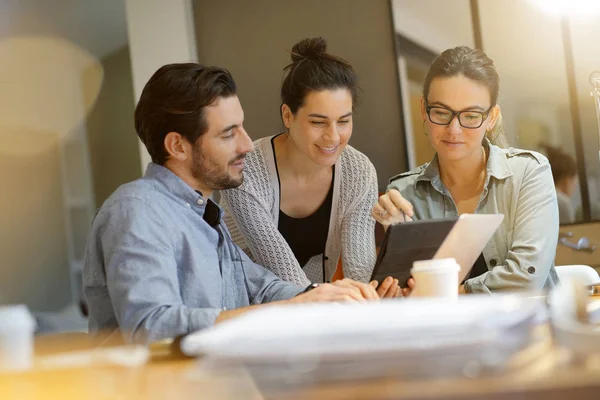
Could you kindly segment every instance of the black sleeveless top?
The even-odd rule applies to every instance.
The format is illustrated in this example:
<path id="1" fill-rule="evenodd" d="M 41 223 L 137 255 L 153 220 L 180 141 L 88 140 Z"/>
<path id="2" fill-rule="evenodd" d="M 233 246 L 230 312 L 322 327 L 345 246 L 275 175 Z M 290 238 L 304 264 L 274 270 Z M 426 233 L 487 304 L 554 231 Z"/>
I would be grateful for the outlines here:
<path id="1" fill-rule="evenodd" d="M 278 229 L 290 247 L 301 267 L 304 267 L 309 260 L 313 256 L 325 253 L 325 247 L 329 230 L 329 224 L 332 207 L 333 197 L 333 186 L 335 170 L 334 168 L 330 188 L 324 201 L 314 213 L 304 218 L 294 218 L 287 215 L 283 211 L 279 210 L 279 216 Z M 280 191 L 281 194 L 281 184 L 279 180 L 279 172 L 275 161 Z M 272 138 L 271 142 L 273 149 L 273 153 L 276 159 L 274 143 Z"/>

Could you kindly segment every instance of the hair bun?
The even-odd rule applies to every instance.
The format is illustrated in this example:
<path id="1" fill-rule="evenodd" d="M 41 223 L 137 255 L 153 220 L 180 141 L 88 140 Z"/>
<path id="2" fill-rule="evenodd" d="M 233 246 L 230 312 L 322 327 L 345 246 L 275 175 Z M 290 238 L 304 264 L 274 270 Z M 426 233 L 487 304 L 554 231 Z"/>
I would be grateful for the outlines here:
<path id="1" fill-rule="evenodd" d="M 316 58 L 323 55 L 326 51 L 327 44 L 325 40 L 321 36 L 316 38 L 307 38 L 302 40 L 294 45 L 291 52 L 291 60 L 295 63 L 308 58 Z"/>

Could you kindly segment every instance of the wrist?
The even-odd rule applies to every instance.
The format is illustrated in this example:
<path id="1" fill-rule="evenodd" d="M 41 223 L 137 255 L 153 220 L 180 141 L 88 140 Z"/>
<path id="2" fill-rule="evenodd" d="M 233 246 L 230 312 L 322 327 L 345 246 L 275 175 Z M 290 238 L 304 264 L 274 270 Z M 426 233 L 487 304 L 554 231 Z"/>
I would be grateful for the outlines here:
<path id="1" fill-rule="evenodd" d="M 318 283 L 312 283 L 304 289 L 300 294 L 303 294 L 308 292 L 316 288 L 321 285 Z"/>
<path id="2" fill-rule="evenodd" d="M 309 292 L 319 286 L 321 284 L 315 283 L 311 283 L 310 285 L 306 287 L 303 291 L 299 292 L 296 296 L 293 297 L 288 300 L 287 301 L 291 303 L 300 302 L 304 301 L 303 300 L 303 295 Z"/>

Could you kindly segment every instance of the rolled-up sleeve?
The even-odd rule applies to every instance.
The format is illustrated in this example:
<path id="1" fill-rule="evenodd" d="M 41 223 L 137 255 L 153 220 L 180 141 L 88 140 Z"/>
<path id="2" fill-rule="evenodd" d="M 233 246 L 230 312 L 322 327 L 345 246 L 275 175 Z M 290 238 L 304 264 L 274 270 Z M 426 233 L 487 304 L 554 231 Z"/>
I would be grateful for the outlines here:
<path id="1" fill-rule="evenodd" d="M 214 308 L 190 308 L 184 305 L 180 294 L 175 251 L 158 211 L 152 209 L 151 205 L 139 199 L 132 198 L 124 200 L 101 211 L 94 221 L 102 227 L 98 231 L 97 238 L 103 259 L 107 286 L 117 320 L 124 339 L 128 342 L 148 342 L 177 336 L 212 326 L 221 310 Z"/>
<path id="2" fill-rule="evenodd" d="M 532 161 L 525 172 L 519 192 L 514 225 L 512 246 L 509 250 L 505 262 L 501 265 L 495 266 L 492 270 L 465 282 L 465 291 L 470 292 L 489 292 L 501 290 L 530 289 L 542 289 L 546 282 L 554 262 L 558 237 L 559 223 L 557 199 L 549 163 L 545 161 L 537 163 Z"/>

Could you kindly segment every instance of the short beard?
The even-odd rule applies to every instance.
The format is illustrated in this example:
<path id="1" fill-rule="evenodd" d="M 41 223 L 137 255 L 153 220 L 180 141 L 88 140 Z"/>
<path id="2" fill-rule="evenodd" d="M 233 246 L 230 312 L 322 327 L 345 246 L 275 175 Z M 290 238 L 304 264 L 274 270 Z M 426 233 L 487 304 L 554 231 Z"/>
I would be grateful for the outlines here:
<path id="1" fill-rule="evenodd" d="M 203 157 L 199 149 L 194 149 L 193 156 L 192 175 L 195 179 L 204 183 L 212 190 L 222 190 L 236 188 L 240 186 L 243 182 L 243 174 L 237 179 L 228 174 L 228 169 L 229 165 L 245 157 L 245 154 L 239 156 L 228 163 L 224 171 L 221 170 L 219 166 L 208 159 Z"/>

